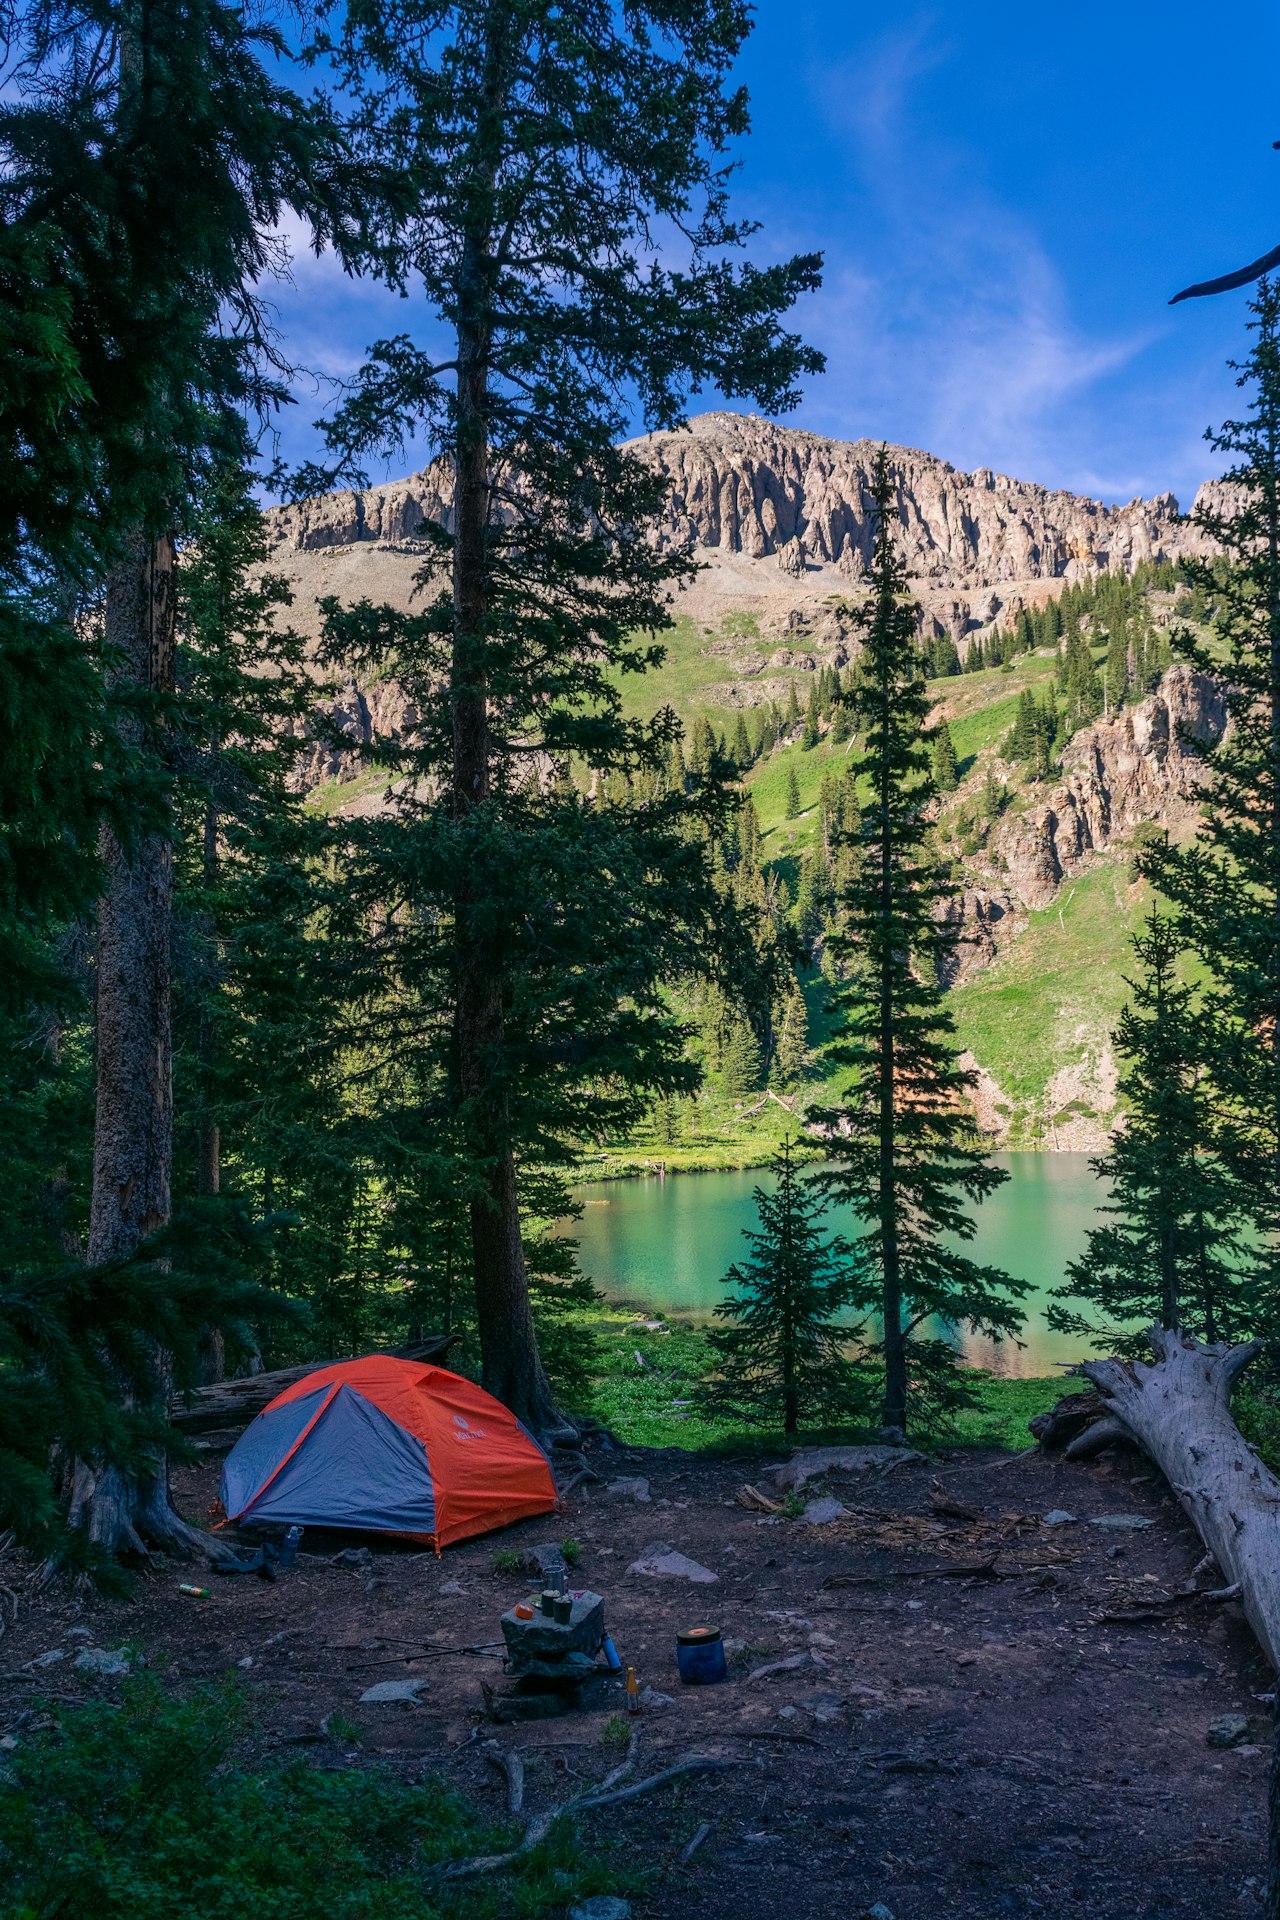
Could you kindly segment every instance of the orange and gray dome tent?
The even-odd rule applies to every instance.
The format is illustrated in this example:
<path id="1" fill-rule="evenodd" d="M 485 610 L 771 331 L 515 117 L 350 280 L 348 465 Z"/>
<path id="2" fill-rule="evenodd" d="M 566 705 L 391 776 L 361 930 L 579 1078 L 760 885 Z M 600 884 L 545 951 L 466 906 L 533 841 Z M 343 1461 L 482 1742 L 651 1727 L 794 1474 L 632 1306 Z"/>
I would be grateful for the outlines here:
<path id="1" fill-rule="evenodd" d="M 221 1499 L 228 1519 L 399 1534 L 439 1548 L 554 1508 L 557 1495 L 548 1458 L 512 1413 L 473 1383 L 439 1367 L 378 1354 L 323 1367 L 285 1389 L 251 1423 L 224 1462 Z"/>

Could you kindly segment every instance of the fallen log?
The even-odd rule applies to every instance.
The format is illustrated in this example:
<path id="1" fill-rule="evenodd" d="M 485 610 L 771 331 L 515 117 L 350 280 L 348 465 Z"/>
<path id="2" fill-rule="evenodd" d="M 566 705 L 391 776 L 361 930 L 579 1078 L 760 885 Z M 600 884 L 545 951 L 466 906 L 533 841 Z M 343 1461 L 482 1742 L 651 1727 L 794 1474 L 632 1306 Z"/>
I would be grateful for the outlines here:
<path id="1" fill-rule="evenodd" d="M 173 1397 L 170 1409 L 171 1423 L 184 1434 L 199 1434 L 221 1429 L 234 1430 L 248 1425 L 278 1394 L 313 1371 L 336 1362 L 319 1359 L 299 1366 L 225 1380 Z M 462 1335 L 453 1333 L 433 1337 L 406 1347 L 389 1351 L 389 1357 L 421 1361 L 439 1365 Z"/>
<path id="2" fill-rule="evenodd" d="M 1108 1359 L 1083 1363 L 1081 1371 L 1098 1390 L 1108 1413 L 1147 1452 L 1164 1475 L 1229 1586 L 1238 1586 L 1247 1618 L 1272 1666 L 1280 1669 L 1280 1482 L 1241 1434 L 1230 1414 L 1231 1386 L 1262 1349 L 1258 1340 L 1234 1346 L 1203 1344 L 1181 1331 L 1153 1327 L 1149 1333 L 1155 1364 Z"/>

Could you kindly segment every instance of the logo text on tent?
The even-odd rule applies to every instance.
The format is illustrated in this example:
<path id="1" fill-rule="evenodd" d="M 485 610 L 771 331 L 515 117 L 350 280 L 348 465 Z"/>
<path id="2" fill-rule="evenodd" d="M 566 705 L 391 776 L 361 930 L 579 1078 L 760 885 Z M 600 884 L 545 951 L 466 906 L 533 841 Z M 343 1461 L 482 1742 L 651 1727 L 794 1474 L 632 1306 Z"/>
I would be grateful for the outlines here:
<path id="1" fill-rule="evenodd" d="M 458 1430 L 455 1436 L 460 1439 L 481 1439 L 486 1437 L 486 1430 L 470 1426 L 467 1417 L 461 1413 L 456 1413 L 453 1417 L 455 1426 Z"/>

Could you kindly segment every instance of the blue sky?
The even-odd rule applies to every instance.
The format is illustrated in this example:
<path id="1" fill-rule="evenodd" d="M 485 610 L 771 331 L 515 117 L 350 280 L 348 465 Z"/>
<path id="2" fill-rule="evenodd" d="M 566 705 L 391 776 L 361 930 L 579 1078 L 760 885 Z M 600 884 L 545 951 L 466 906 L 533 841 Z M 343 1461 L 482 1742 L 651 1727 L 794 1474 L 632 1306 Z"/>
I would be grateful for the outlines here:
<path id="1" fill-rule="evenodd" d="M 827 354 L 827 372 L 809 383 L 794 423 L 840 437 L 869 436 L 926 448 L 967 469 L 981 465 L 1111 500 L 1173 488 L 1184 507 L 1216 461 L 1202 437 L 1238 400 L 1225 361 L 1244 350 L 1245 292 L 1167 307 L 1178 287 L 1239 265 L 1280 241 L 1280 96 L 1280 8 L 1254 0 L 1211 11 L 1180 0 L 1016 6 L 993 0 L 884 15 L 831 0 L 762 0 L 740 71 L 752 97 L 753 133 L 742 149 L 737 205 L 762 223 L 759 257 L 820 249 L 827 257 L 824 287 L 799 309 L 802 331 Z M 302 254 L 276 303 L 289 349 L 324 375 L 347 375 L 376 336 L 425 324 L 425 314 Z M 304 382 L 283 434 L 287 455 L 310 451 L 308 426 L 326 395 Z"/>

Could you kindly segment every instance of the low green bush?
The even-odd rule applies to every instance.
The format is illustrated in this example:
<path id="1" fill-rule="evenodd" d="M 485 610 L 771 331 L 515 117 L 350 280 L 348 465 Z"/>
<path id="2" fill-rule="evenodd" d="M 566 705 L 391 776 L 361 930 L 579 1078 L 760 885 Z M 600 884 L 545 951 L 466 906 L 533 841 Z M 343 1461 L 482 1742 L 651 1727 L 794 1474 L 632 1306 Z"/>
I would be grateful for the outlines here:
<path id="1" fill-rule="evenodd" d="M 273 1767 L 252 1758 L 251 1713 L 244 1689 L 230 1682 L 171 1699 L 153 1677 L 128 1681 L 117 1702 L 51 1709 L 40 1729 L 23 1738 L 0 1779 L 0 1910 L 11 1920 L 164 1920 L 185 1914 L 220 1920 L 462 1920 L 509 1914 L 528 1920 L 594 1892 L 617 1891 L 626 1878 L 616 1863 L 585 1854 L 571 1828 L 558 1828 L 521 1862 L 517 1874 L 449 1885 L 432 1872 L 451 1859 L 504 1851 L 519 1834 L 481 1819 L 463 1798 L 434 1778 L 408 1785 L 386 1771 L 318 1768 L 300 1760 Z"/>

